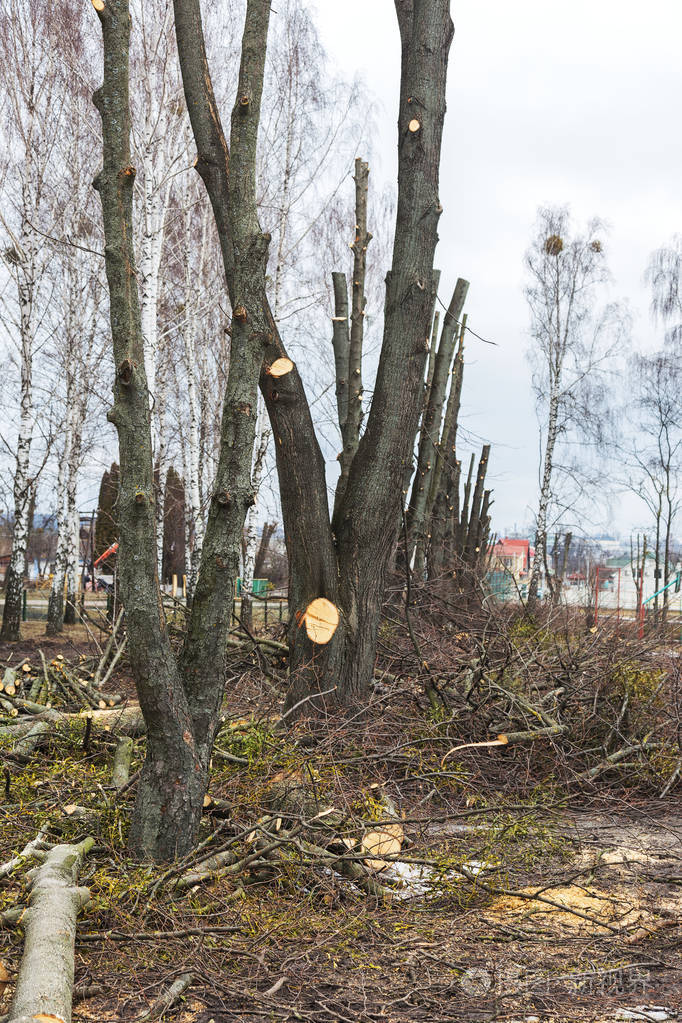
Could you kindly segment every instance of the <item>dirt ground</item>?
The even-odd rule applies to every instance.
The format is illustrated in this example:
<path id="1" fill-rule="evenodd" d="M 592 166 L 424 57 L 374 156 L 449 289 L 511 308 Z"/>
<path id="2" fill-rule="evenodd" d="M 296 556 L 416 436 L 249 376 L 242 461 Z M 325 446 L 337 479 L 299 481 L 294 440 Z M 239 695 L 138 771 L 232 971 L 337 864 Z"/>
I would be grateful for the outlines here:
<path id="1" fill-rule="evenodd" d="M 227 760 L 215 759 L 211 793 L 216 803 L 206 816 L 203 838 L 246 831 L 266 808 L 268 786 L 282 771 L 313 764 L 321 800 L 348 807 L 349 819 L 360 820 L 380 787 L 399 808 L 404 834 L 404 884 L 388 902 L 366 894 L 336 872 L 291 852 L 274 871 L 255 871 L 246 878 L 227 875 L 180 893 L 170 883 L 154 892 L 160 870 L 127 860 L 125 838 L 135 785 L 119 800 L 108 783 L 115 740 L 104 732 L 85 736 L 74 728 L 19 764 L 3 751 L 5 785 L 0 804 L 0 859 L 6 860 L 47 824 L 59 842 L 94 834 L 97 843 L 82 873 L 93 900 L 78 922 L 75 1020 L 130 1021 L 140 1019 L 181 975 L 192 975 L 179 1003 L 152 1018 L 199 1023 L 267 1020 L 354 1023 L 413 1021 L 528 1021 L 606 1023 L 629 1019 L 682 1020 L 682 820 L 675 791 L 664 802 L 615 788 L 564 793 L 530 785 L 521 793 L 504 788 L 505 772 L 524 773 L 524 753 L 471 752 L 447 771 L 439 770 L 443 747 L 430 754 L 439 733 L 426 731 L 406 710 L 401 718 L 379 706 L 373 720 L 373 739 L 357 751 L 347 736 L 342 748 L 311 744 L 310 736 L 280 738 L 265 725 L 278 696 L 254 683 L 253 664 L 246 658 L 233 666 L 242 723 L 218 743 Z M 34 635 L 10 652 L 14 665 L 27 656 L 35 666 L 38 643 L 48 659 L 61 655 L 74 664 L 92 651 L 92 638 L 75 630 L 56 642 Z M 19 967 L 22 949 L 21 929 L 0 929 L 0 957 L 11 972 Z M 0 880 L 0 910 L 20 904 L 24 895 L 23 869 Z M 78 822 L 66 812 L 76 802 L 91 814 Z M 131 697 L 125 669 L 118 675 L 116 689 Z M 511 757 L 504 771 L 487 767 L 503 755 Z M 139 767 L 143 743 L 137 742 L 132 769 Z M 0 664 L 7 664 L 10 651 L 0 649 Z"/>

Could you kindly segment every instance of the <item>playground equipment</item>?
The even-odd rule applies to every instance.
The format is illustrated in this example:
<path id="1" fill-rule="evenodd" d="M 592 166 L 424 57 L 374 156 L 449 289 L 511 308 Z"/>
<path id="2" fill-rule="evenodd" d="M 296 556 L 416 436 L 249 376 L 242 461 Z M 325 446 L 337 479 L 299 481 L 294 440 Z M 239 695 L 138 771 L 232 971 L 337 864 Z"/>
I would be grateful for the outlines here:
<path id="1" fill-rule="evenodd" d="M 103 562 L 118 551 L 119 547 L 119 543 L 115 541 L 102 553 L 98 559 L 94 561 L 93 569 L 96 568 L 99 564 Z"/>
<path id="2" fill-rule="evenodd" d="M 675 588 L 674 592 L 679 594 L 682 583 L 682 571 L 678 571 L 672 579 L 665 585 L 645 600 L 641 602 L 639 612 L 639 638 L 642 639 L 644 632 L 644 622 L 646 610 L 646 606 L 656 599 L 659 596 L 674 586 Z"/>

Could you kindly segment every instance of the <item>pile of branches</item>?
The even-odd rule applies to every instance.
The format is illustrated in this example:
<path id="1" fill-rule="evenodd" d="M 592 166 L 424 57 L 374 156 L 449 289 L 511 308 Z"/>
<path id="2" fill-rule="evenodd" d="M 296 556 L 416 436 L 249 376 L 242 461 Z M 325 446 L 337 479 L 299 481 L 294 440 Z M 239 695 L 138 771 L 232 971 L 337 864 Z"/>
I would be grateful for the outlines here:
<path id="1" fill-rule="evenodd" d="M 532 617 L 522 604 L 496 603 L 478 579 L 470 579 L 464 589 L 445 579 L 441 586 L 412 584 L 409 606 L 399 577 L 386 607 L 380 646 L 384 685 L 411 680 L 414 697 L 425 710 L 449 723 L 449 732 L 463 743 L 532 744 L 533 754 L 530 770 L 536 779 L 550 775 L 563 783 L 609 782 L 666 795 L 682 776 L 682 675 L 680 654 L 659 645 L 655 636 L 640 640 L 633 622 L 608 620 L 596 627 L 578 610 L 557 606 L 535 611 Z"/>

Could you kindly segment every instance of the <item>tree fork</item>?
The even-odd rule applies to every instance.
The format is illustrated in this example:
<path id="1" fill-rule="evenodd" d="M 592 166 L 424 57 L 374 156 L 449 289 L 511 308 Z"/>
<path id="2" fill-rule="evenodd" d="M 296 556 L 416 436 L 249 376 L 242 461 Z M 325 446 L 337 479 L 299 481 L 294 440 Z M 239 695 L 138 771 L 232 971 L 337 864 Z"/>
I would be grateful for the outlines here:
<path id="1" fill-rule="evenodd" d="M 299 542 L 292 547 L 293 529 L 287 530 L 296 609 L 299 595 L 320 578 L 331 585 L 327 594 L 341 610 L 341 623 L 328 645 L 316 648 L 293 626 L 291 667 L 293 686 L 287 701 L 291 707 L 307 695 L 335 686 L 335 702 L 355 707 L 364 700 L 373 673 L 381 605 L 386 574 L 400 527 L 402 486 L 411 454 L 423 399 L 423 381 L 436 294 L 437 275 L 433 267 L 438 222 L 442 208 L 438 196 L 440 155 L 445 109 L 445 89 L 448 55 L 453 32 L 447 0 L 426 3 L 397 0 L 396 7 L 402 43 L 400 104 L 398 122 L 398 197 L 392 266 L 387 276 L 382 349 L 368 421 L 349 471 L 348 484 L 334 514 L 332 580 L 325 579 L 327 552 L 325 548 L 312 560 L 309 530 L 301 533 Z M 298 493 L 282 492 L 285 525 L 306 514 L 306 503 L 311 490 L 309 475 Z M 281 457 L 280 480 L 286 480 L 288 463 Z M 411 127 L 417 110 L 420 116 L 417 131 Z"/>
<path id="2" fill-rule="evenodd" d="M 130 660 L 148 733 L 147 756 L 140 781 L 130 839 L 132 851 L 162 859 L 190 849 L 199 820 L 204 792 L 199 791 L 207 769 L 196 756 L 191 716 L 167 634 L 156 570 L 156 529 L 153 501 L 137 499 L 154 493 L 150 418 L 132 240 L 132 197 L 134 170 L 130 163 L 130 127 L 128 70 L 130 19 L 127 0 L 98 0 L 96 8 L 102 27 L 104 50 L 104 83 L 92 96 L 102 120 L 103 168 L 94 184 L 100 195 L 106 243 L 105 265 L 110 295 L 110 313 L 115 365 L 130 362 L 130 373 L 124 384 L 117 373 L 114 385 L 114 406 L 109 415 L 118 430 L 121 468 L 119 506 L 120 551 L 119 558 L 123 602 L 127 612 Z"/>

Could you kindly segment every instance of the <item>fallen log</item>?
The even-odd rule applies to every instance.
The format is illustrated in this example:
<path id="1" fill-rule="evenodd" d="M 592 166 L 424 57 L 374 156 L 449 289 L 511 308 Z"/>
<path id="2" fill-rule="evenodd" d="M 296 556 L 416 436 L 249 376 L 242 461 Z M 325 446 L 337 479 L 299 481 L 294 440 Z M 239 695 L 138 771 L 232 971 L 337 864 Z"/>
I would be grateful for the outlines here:
<path id="1" fill-rule="evenodd" d="M 79 721 L 90 720 L 92 727 L 97 726 L 113 734 L 128 735 L 135 738 L 145 734 L 145 727 L 141 709 L 137 705 L 101 710 L 87 710 L 75 713 L 61 711 L 28 701 L 12 698 L 16 706 L 29 715 L 8 725 L 0 726 L 0 734 L 18 739 L 29 734 L 37 722 L 44 722 L 55 728 L 67 726 Z"/>
<path id="2" fill-rule="evenodd" d="M 49 852 L 44 863 L 27 875 L 31 881 L 29 906 L 22 919 L 25 936 L 24 951 L 9 1015 L 9 1023 L 26 1023 L 44 1018 L 71 1023 L 72 998 L 74 982 L 74 947 L 78 912 L 89 902 L 89 889 L 77 886 L 78 874 L 83 859 L 95 842 L 91 837 L 76 845 L 59 845 Z"/>

